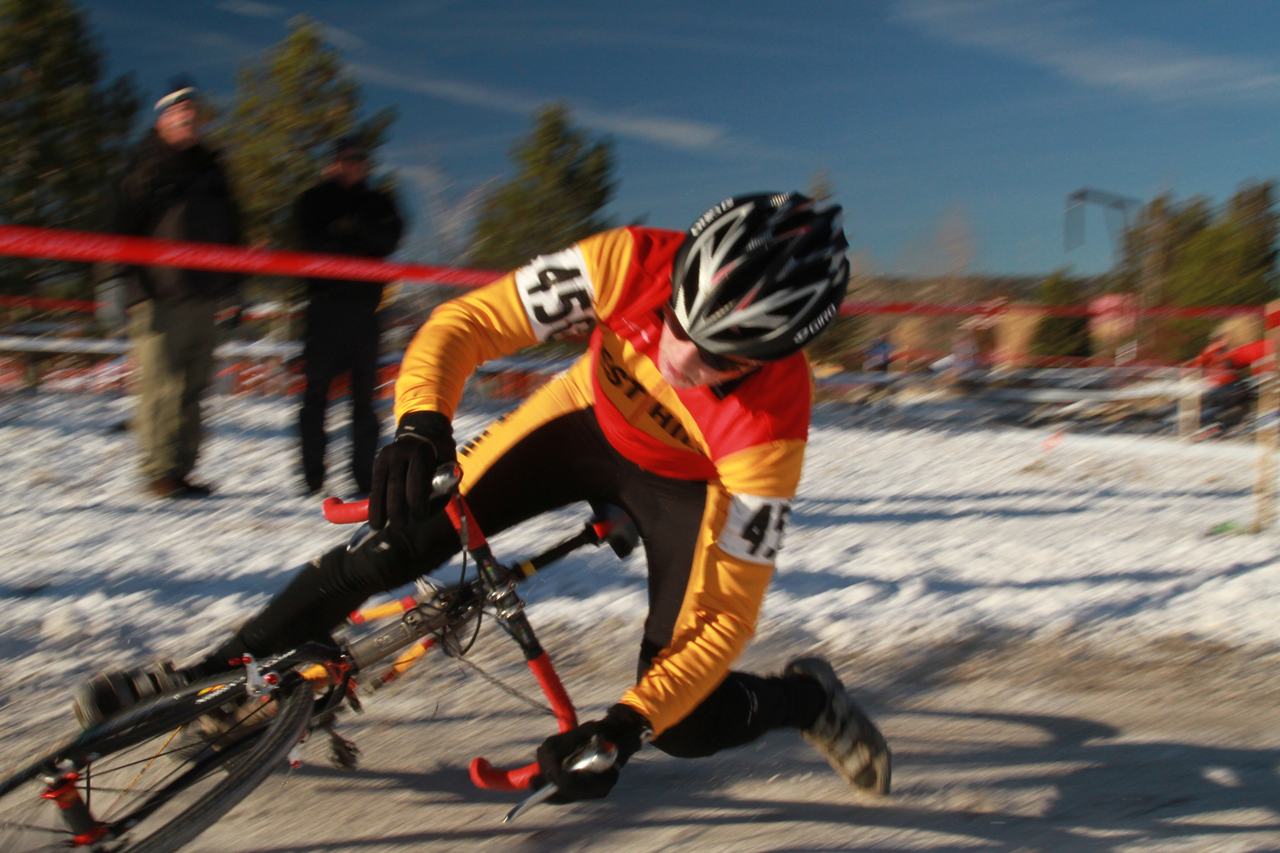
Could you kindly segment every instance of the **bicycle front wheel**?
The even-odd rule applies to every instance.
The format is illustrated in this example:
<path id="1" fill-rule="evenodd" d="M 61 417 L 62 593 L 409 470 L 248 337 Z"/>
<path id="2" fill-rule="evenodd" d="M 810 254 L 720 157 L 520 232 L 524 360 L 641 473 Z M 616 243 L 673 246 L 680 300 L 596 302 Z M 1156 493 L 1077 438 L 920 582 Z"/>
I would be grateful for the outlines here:
<path id="1" fill-rule="evenodd" d="M 316 700 L 309 684 L 297 681 L 244 709 L 244 685 L 216 685 L 218 702 L 211 701 L 209 688 L 166 697 L 132 715 L 124 726 L 110 721 L 34 763 L 0 785 L 0 851 L 31 851 L 81 847 L 97 851 L 133 851 L 150 853 L 177 850 L 211 826 L 284 764 L 286 756 L 304 735 Z"/>

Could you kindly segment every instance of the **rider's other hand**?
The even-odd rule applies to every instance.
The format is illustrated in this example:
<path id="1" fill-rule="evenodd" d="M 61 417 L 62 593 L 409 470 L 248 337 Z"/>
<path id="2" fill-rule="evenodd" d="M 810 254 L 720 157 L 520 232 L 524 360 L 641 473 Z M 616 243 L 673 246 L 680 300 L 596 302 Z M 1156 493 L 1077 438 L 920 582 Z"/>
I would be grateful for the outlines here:
<path id="1" fill-rule="evenodd" d="M 409 412 L 401 418 L 394 441 L 382 448 L 375 458 L 369 502 L 369 525 L 377 531 L 388 525 L 404 530 L 412 522 L 427 519 L 439 504 L 431 499 L 432 479 L 439 465 L 454 462 L 456 449 L 449 420 L 437 411 Z"/>
<path id="2" fill-rule="evenodd" d="M 639 748 L 651 730 L 649 723 L 642 715 L 628 706 L 618 704 L 611 707 L 603 719 L 584 723 L 567 732 L 548 737 L 537 750 L 537 757 L 542 784 L 554 784 L 559 791 L 548 800 L 553 803 L 566 803 L 606 797 L 617 781 L 620 769 Z M 600 740 L 613 745 L 618 752 L 614 765 L 601 772 L 571 771 L 566 769 L 592 737 L 598 735 Z"/>

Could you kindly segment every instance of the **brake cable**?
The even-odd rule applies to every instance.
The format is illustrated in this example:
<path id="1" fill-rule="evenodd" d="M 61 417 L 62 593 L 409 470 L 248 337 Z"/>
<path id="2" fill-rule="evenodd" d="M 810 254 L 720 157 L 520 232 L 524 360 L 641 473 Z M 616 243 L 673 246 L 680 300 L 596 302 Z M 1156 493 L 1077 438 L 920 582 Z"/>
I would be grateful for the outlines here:
<path id="1" fill-rule="evenodd" d="M 555 717 L 554 710 L 537 701 L 493 675 L 465 656 L 475 644 L 479 634 L 481 621 L 485 611 L 483 607 L 476 612 L 475 623 L 472 636 L 465 648 L 461 648 L 455 639 L 450 641 L 451 634 L 447 630 L 441 634 L 441 651 L 459 663 L 468 667 L 492 686 L 543 714 Z M 459 586 L 464 586 L 469 552 L 468 513 L 462 512 L 459 519 L 458 532 L 462 554 Z M 497 618 L 498 624 L 510 635 L 510 630 L 503 619 Z M 483 581 L 483 576 L 477 564 L 478 577 Z"/>
<path id="2" fill-rule="evenodd" d="M 516 689 L 511 687 L 501 680 L 489 673 L 473 661 L 460 657 L 453 658 L 465 666 L 469 667 L 490 684 L 536 710 L 541 713 L 551 716 L 555 716 L 554 711 L 543 704 L 530 698 L 525 694 Z"/>

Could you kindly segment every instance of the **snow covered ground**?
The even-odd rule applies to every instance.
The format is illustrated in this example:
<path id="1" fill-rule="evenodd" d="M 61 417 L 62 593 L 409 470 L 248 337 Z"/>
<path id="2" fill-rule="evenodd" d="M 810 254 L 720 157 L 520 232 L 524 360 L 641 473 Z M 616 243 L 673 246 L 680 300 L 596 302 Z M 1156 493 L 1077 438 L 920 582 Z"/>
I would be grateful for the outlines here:
<path id="1" fill-rule="evenodd" d="M 818 411 L 802 493 L 747 669 L 773 672 L 787 656 L 817 646 L 830 656 L 894 745 L 894 796 L 874 803 L 856 800 L 802 739 L 786 731 L 694 763 L 643 751 L 608 801 L 557 809 L 539 807 L 513 827 L 499 822 L 516 797 L 473 789 L 464 769 L 472 754 L 526 761 L 551 723 L 459 666 L 435 663 L 403 689 L 378 694 L 343 726 L 365 751 L 360 770 L 338 773 L 312 749 L 301 772 L 274 778 L 192 845 L 208 851 L 471 849 L 779 850 L 783 849 L 1229 851 L 1280 849 L 1280 747 L 1275 726 L 1280 699 L 1279 534 L 1207 536 L 1210 527 L 1251 521 L 1255 450 L 1244 443 L 1186 444 L 1165 438 L 1051 434 L 986 426 L 964 405 L 926 400 L 873 413 L 833 407 Z M 323 522 L 316 501 L 299 497 L 292 401 L 217 397 L 210 402 L 211 435 L 199 474 L 219 487 L 212 500 L 180 504 L 145 498 L 136 484 L 132 438 L 112 429 L 128 412 L 121 398 L 51 394 L 0 397 L 0 656 L 0 766 L 13 767 L 71 727 L 65 691 L 92 670 L 138 658 L 199 653 L 280 587 L 298 564 L 349 535 Z M 631 676 L 644 599 L 640 556 L 621 564 L 606 551 L 575 556 L 526 585 L 532 618 L 586 716 L 614 701 Z M 576 527 L 582 516 L 571 510 L 498 538 L 497 552 L 516 557 Z M 472 656 L 502 676 L 523 676 L 513 648 L 481 642 Z M 462 437 L 479 430 L 499 409 L 481 404 L 457 423 Z M 334 442 L 331 472 L 342 468 L 343 442 Z"/>
<path id="2" fill-rule="evenodd" d="M 1186 444 L 1167 438 L 1067 435 L 1056 444 L 1043 432 L 974 426 L 959 415 L 939 421 L 937 403 L 931 411 L 887 413 L 883 423 L 834 406 L 817 411 L 805 477 L 760 631 L 804 636 L 849 650 L 936 644 L 976 635 L 1150 639 L 1170 635 L 1273 648 L 1280 638 L 1276 609 L 1280 584 L 1279 534 L 1208 536 L 1208 529 L 1223 522 L 1249 523 L 1256 453 L 1249 444 Z M 205 647 L 280 587 L 296 566 L 349 534 L 323 521 L 316 502 L 300 497 L 293 400 L 216 397 L 209 402 L 210 435 L 198 475 L 218 487 L 214 498 L 196 503 L 148 499 L 137 486 L 132 436 L 112 429 L 128 412 L 120 397 L 48 394 L 7 396 L 0 401 L 0 598 L 6 617 L 0 625 L 0 655 L 23 664 L 4 679 L 10 687 L 36 675 L 48 687 L 128 655 L 184 655 Z M 612 614 L 639 622 L 644 605 L 641 555 L 620 564 L 606 551 L 579 556 L 527 584 L 535 625 L 588 625 Z M 517 557 L 577 527 L 577 510 L 531 524 L 498 540 L 498 553 Z M 460 437 L 476 432 L 499 410 L 484 404 L 457 422 Z M 331 445 L 331 483 L 342 492 L 345 441 Z"/>

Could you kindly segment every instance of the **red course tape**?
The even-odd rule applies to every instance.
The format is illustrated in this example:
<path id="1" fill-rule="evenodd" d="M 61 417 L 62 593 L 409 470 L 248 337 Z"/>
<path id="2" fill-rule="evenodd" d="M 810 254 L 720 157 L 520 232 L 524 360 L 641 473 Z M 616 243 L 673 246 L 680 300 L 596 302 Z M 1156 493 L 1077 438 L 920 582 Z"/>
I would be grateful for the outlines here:
<path id="1" fill-rule="evenodd" d="M 0 255 L 56 260 L 151 265 L 251 274 L 343 279 L 382 282 L 397 280 L 428 282 L 449 286 L 468 287 L 487 284 L 501 276 L 502 272 L 413 264 L 404 264 L 346 256 L 269 250 L 10 225 L 0 225 Z M 965 304 L 941 304 L 917 302 L 850 302 L 843 303 L 840 314 L 847 316 L 869 314 L 964 315 L 994 316 L 1011 312 L 1035 312 L 1050 316 L 1092 316 L 1097 312 L 1087 305 L 1049 306 L 1021 303 L 988 302 Z M 1127 317 L 1224 317 L 1259 314 L 1263 309 L 1256 306 L 1220 306 L 1174 307 L 1165 306 L 1124 312 Z"/>
<path id="2" fill-rule="evenodd" d="M 84 262 L 109 262 L 174 267 L 250 274 L 332 278 L 369 281 L 414 280 L 456 286 L 474 286 L 489 283 L 502 274 L 497 272 L 412 264 L 403 264 L 345 256 L 255 249 L 209 244 L 4 225 L 0 229 L 0 255 Z"/>

